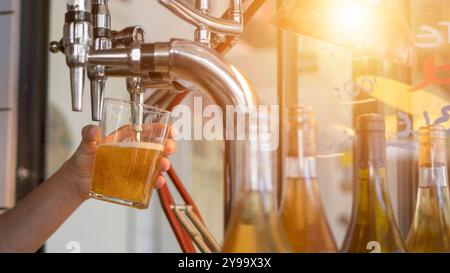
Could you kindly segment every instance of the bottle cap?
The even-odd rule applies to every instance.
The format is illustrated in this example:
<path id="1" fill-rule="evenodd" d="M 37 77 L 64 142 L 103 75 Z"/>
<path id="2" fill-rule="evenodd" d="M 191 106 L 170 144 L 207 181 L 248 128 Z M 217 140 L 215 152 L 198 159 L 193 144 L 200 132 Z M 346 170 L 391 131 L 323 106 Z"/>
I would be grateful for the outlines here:
<path id="1" fill-rule="evenodd" d="M 365 114 L 358 116 L 356 122 L 357 144 L 357 156 L 360 168 L 368 168 L 370 164 L 374 167 L 380 168 L 384 166 L 385 154 L 385 122 L 384 117 L 378 114 Z"/>
<path id="2" fill-rule="evenodd" d="M 429 125 L 419 128 L 419 166 L 429 167 L 434 166 L 439 166 L 446 165 L 446 130 L 444 126 L 438 125 Z"/>
<path id="3" fill-rule="evenodd" d="M 383 116 L 378 114 L 372 114 L 365 114 L 358 116 L 356 123 L 356 132 L 385 132 L 385 121 Z"/>

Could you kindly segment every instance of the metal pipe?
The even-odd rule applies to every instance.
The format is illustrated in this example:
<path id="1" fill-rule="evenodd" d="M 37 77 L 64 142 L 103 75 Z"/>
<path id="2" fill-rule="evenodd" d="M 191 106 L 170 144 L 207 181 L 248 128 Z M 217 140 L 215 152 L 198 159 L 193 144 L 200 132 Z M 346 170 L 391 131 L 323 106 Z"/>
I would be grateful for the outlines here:
<path id="1" fill-rule="evenodd" d="M 243 13 L 242 18 L 244 24 L 248 23 L 259 8 L 264 4 L 265 0 L 243 0 L 242 2 L 238 0 L 229 0 L 232 1 L 239 1 L 239 3 L 242 3 L 242 11 L 245 3 L 250 3 Z M 212 38 L 212 47 L 219 53 L 223 55 L 233 46 L 233 42 L 234 38 L 233 36 L 226 36 L 225 41 L 221 42 L 218 42 L 217 39 Z M 173 100 L 181 101 L 186 95 L 186 94 L 179 93 L 175 98 L 171 96 L 166 97 L 164 102 L 159 101 L 160 105 L 171 105 Z M 224 13 L 221 17 L 223 19 L 229 18 L 231 12 L 232 14 L 233 7 L 236 7 L 233 2 L 233 6 L 230 6 Z M 148 98 L 146 103 L 152 105 L 152 101 L 157 101 L 152 98 Z M 187 89 L 184 89 L 185 92 L 191 92 Z M 157 95 L 155 93 L 150 96 Z M 212 33 L 213 36 L 217 34 Z"/>
<path id="2" fill-rule="evenodd" d="M 211 253 L 211 251 L 208 246 L 203 240 L 202 236 L 201 235 L 192 225 L 182 211 L 186 209 L 184 206 L 177 206 L 177 205 L 172 208 L 177 218 L 182 225 L 189 234 L 198 248 L 199 248 L 202 253 Z"/>
<path id="3" fill-rule="evenodd" d="M 98 65 L 119 66 L 128 67 L 132 67 L 131 63 L 132 61 L 130 58 L 129 53 L 130 49 L 126 48 L 111 48 L 113 49 L 94 51 L 89 53 L 88 58 L 90 63 Z"/>
<path id="4" fill-rule="evenodd" d="M 227 106 L 255 106 L 259 105 L 259 99 L 252 85 L 236 68 L 226 61 L 215 51 L 197 44 L 191 41 L 181 40 L 173 40 L 169 43 L 155 45 L 154 62 L 158 67 L 155 72 L 168 72 L 174 80 L 187 81 L 193 83 L 212 97 L 219 106 L 223 109 L 225 129 L 225 160 L 224 175 L 225 179 L 224 183 L 225 197 L 225 222 L 227 225 L 230 215 L 233 195 L 237 190 L 239 166 L 236 165 L 242 155 L 237 147 L 237 141 L 233 140 L 226 140 L 226 135 L 230 134 L 229 130 L 234 130 L 229 124 L 225 114 Z M 256 160 L 254 158 L 245 160 Z M 168 56 L 168 58 L 162 56 Z"/>
<path id="5" fill-rule="evenodd" d="M 230 20 L 225 20 L 213 17 L 205 14 L 201 11 L 196 9 L 195 7 L 184 1 L 180 0 L 159 0 L 159 2 L 179 17 L 189 23 L 197 27 L 201 26 L 205 26 L 211 31 L 217 32 L 237 35 L 243 33 L 243 25 L 234 21 Z"/>
<path id="6" fill-rule="evenodd" d="M 204 13 L 208 13 L 210 10 L 210 0 L 196 0 L 195 3 L 195 7 L 199 10 L 200 10 Z"/>
<path id="7" fill-rule="evenodd" d="M 242 1 L 240 0 L 230 0 L 229 13 L 229 18 L 239 24 L 242 24 L 243 22 Z"/>
<path id="8" fill-rule="evenodd" d="M 187 206 L 185 212 L 188 217 L 200 233 L 204 239 L 205 242 L 209 245 L 210 249 L 214 252 L 220 252 L 221 248 L 217 241 L 216 241 L 214 237 L 207 228 L 199 219 L 193 211 L 193 210 L 192 206 Z"/>

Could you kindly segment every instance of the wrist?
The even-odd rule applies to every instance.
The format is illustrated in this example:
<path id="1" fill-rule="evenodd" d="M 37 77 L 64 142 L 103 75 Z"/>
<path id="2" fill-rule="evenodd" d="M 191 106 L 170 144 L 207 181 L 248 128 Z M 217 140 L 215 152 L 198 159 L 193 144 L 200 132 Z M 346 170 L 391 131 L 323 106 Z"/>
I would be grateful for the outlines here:
<path id="1" fill-rule="evenodd" d="M 78 201 L 83 202 L 89 199 L 89 195 L 90 189 L 85 186 L 87 184 L 86 181 L 90 181 L 91 177 L 86 177 L 78 172 L 74 165 L 73 158 L 68 159 L 61 168 L 60 171 L 63 177 L 63 180 L 66 185 L 65 186 L 70 192 L 73 198 L 78 199 Z"/>

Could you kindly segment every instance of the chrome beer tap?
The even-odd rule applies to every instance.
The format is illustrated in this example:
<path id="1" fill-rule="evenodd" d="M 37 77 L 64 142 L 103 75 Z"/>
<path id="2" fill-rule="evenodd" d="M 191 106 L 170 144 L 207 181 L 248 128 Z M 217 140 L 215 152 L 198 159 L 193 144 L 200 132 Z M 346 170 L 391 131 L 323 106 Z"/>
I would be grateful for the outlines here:
<path id="1" fill-rule="evenodd" d="M 108 0 L 93 0 L 92 6 L 93 26 L 93 35 L 94 39 L 93 48 L 95 50 L 111 49 L 112 47 L 111 18 L 108 6 Z M 101 118 L 103 100 L 103 96 L 105 89 L 105 84 L 107 79 L 105 70 L 107 66 L 103 65 L 90 65 L 88 71 L 88 78 L 90 79 L 91 95 L 92 119 L 98 122 Z"/>
<path id="2" fill-rule="evenodd" d="M 62 41 L 66 58 L 66 62 L 70 69 L 70 76 L 72 99 L 72 107 L 73 111 L 82 111 L 82 103 L 86 70 L 88 63 L 88 54 L 93 43 L 92 13 L 91 15 L 92 5 L 90 0 L 67 0 L 67 12 L 65 15 L 64 36 Z"/>
<path id="3" fill-rule="evenodd" d="M 130 76 L 126 77 L 126 88 L 129 93 L 131 101 L 135 103 L 131 105 L 131 110 L 132 128 L 135 133 L 135 137 L 136 141 L 140 142 L 141 140 L 142 127 L 144 118 L 143 103 L 144 105 L 144 89 L 142 85 L 143 77 L 146 73 L 140 73 L 136 71 Z M 129 27 L 122 30 L 114 33 L 114 43 L 113 41 L 115 47 L 128 47 L 144 43 L 145 31 L 139 26 L 135 26 L 133 27 Z"/>

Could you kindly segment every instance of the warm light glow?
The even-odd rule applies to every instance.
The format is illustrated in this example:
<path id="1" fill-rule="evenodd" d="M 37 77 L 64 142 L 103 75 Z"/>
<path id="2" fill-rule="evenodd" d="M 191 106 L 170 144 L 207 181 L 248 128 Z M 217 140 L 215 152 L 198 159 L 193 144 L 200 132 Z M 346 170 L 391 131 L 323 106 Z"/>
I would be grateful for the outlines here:
<path id="1" fill-rule="evenodd" d="M 413 66 L 416 60 L 416 51 L 412 32 L 404 19 L 392 5 L 387 5 L 383 2 L 370 0 L 292 0 L 283 5 L 278 11 L 273 20 L 273 24 L 280 28 L 299 34 L 340 45 L 350 49 L 355 57 L 375 57 L 385 59 L 393 62 Z"/>
<path id="2" fill-rule="evenodd" d="M 338 10 L 336 12 L 336 17 L 341 23 L 342 21 L 342 27 L 346 28 L 347 29 L 351 29 L 355 26 L 362 23 L 367 17 L 368 13 L 367 7 L 364 7 L 363 5 L 356 3 L 355 3 L 347 7 L 345 6 L 340 6 Z"/>
<path id="3" fill-rule="evenodd" d="M 359 52 L 369 48 L 373 41 L 371 40 L 372 34 L 368 30 L 372 29 L 375 24 L 375 21 L 371 11 L 370 6 L 361 1 L 342 1 L 342 3 L 330 6 L 329 16 L 328 17 L 331 22 L 330 37 L 334 37 L 333 39 L 334 43 L 342 45 L 348 44 L 352 44 Z M 370 52 L 366 51 L 363 55 L 370 55 Z"/>

